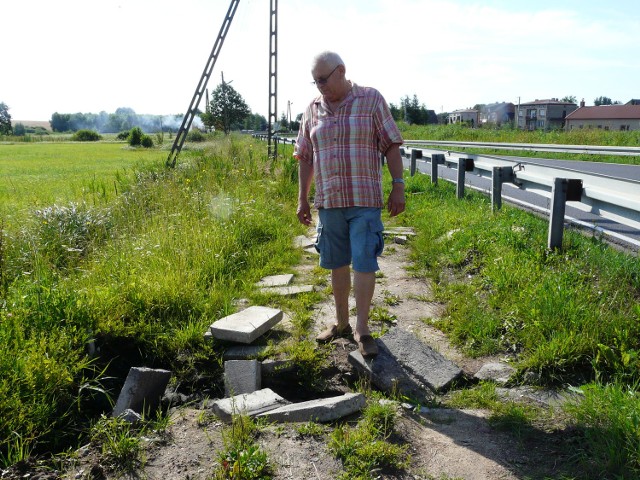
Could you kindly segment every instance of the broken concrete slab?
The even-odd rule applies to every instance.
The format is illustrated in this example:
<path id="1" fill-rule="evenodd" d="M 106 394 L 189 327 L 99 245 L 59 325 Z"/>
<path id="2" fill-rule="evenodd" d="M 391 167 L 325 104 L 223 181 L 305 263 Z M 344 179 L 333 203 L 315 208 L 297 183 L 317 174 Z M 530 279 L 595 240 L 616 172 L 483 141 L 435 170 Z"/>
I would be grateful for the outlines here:
<path id="1" fill-rule="evenodd" d="M 316 242 L 316 238 L 314 237 L 308 237 L 304 235 L 300 235 L 300 236 L 295 237 L 293 242 L 295 247 L 301 248 L 305 248 L 312 247 Z"/>
<path id="2" fill-rule="evenodd" d="M 141 415 L 131 409 L 127 409 L 118 416 L 118 417 L 129 423 L 133 424 L 137 424 L 139 422 L 143 419 Z"/>
<path id="3" fill-rule="evenodd" d="M 266 352 L 269 346 L 265 345 L 234 345 L 226 349 L 223 354 L 223 360 L 243 360 L 254 359 Z"/>
<path id="4" fill-rule="evenodd" d="M 580 393 L 567 390 L 553 390 L 543 389 L 527 386 L 522 387 L 508 388 L 496 388 L 496 393 L 502 398 L 517 401 L 529 401 L 534 402 L 543 407 L 548 407 L 557 408 L 570 401 L 576 402 L 580 401 L 583 397 Z"/>
<path id="5" fill-rule="evenodd" d="M 382 235 L 389 236 L 401 235 L 408 236 L 416 236 L 415 230 L 411 227 L 391 227 L 389 228 L 385 228 Z"/>
<path id="6" fill-rule="evenodd" d="M 285 286 L 290 284 L 293 279 L 294 275 L 292 274 L 283 274 L 279 275 L 275 275 L 264 277 L 258 282 L 255 284 L 259 287 L 268 287 Z"/>
<path id="7" fill-rule="evenodd" d="M 358 351 L 350 352 L 349 357 L 349 362 L 362 372 L 371 376 L 372 382 L 383 391 L 400 393 L 421 400 L 429 399 L 432 395 L 426 389 L 436 392 L 442 391 L 449 387 L 453 381 L 462 375 L 462 371 L 459 367 L 425 344 L 412 334 L 396 327 L 375 341 L 379 348 L 379 353 L 376 357 L 364 359 Z"/>
<path id="8" fill-rule="evenodd" d="M 230 396 L 248 393 L 251 393 L 261 388 L 261 362 L 255 360 L 232 360 L 224 362 L 224 376 L 225 392 L 226 396 Z"/>
<path id="9" fill-rule="evenodd" d="M 155 411 L 159 405 L 163 395 L 171 376 L 171 372 L 167 370 L 146 368 L 147 367 L 132 367 L 129 371 L 126 379 L 112 413 L 113 418 L 119 416 L 128 409 L 130 409 L 137 413 L 145 413 L 151 411 Z"/>
<path id="10" fill-rule="evenodd" d="M 264 388 L 247 394 L 237 395 L 232 397 L 214 401 L 211 406 L 217 416 L 226 422 L 231 422 L 233 415 L 239 414 L 253 416 L 272 410 L 281 406 L 291 403 L 268 388 Z"/>
<path id="11" fill-rule="evenodd" d="M 365 395 L 359 393 L 346 393 L 340 396 L 295 403 L 280 407 L 258 415 L 271 421 L 292 422 L 330 422 L 357 412 L 363 409 L 366 403 Z"/>
<path id="12" fill-rule="evenodd" d="M 262 306 L 251 306 L 244 310 L 218 320 L 210 326 L 211 333 L 217 339 L 249 344 L 269 330 L 283 318 L 283 313 L 281 310 Z"/>
<path id="13" fill-rule="evenodd" d="M 276 295 L 292 297 L 302 293 L 307 293 L 315 291 L 314 286 L 310 285 L 296 285 L 292 286 L 272 287 L 267 287 L 261 288 L 261 291 L 265 293 L 276 294 Z"/>
<path id="14" fill-rule="evenodd" d="M 516 369 L 509 365 L 501 362 L 489 362 L 491 363 L 484 364 L 473 377 L 479 380 L 490 380 L 503 385 L 507 383 L 509 379 L 516 371 Z"/>

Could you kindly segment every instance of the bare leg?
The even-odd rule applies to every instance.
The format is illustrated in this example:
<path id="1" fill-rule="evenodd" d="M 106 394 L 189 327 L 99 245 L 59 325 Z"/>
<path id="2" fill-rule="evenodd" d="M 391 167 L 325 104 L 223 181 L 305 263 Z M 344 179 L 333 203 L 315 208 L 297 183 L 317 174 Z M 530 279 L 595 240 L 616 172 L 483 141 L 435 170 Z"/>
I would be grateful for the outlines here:
<path id="1" fill-rule="evenodd" d="M 354 293 L 356 302 L 357 318 L 356 327 L 354 337 L 357 341 L 363 335 L 370 335 L 368 323 L 368 319 L 371 303 L 375 288 L 375 272 L 368 272 L 366 273 L 354 271 Z"/>
<path id="2" fill-rule="evenodd" d="M 350 265 L 331 270 L 332 287 L 336 310 L 336 314 L 338 329 L 341 330 L 349 325 L 349 307 L 348 303 L 351 287 L 351 274 Z"/>

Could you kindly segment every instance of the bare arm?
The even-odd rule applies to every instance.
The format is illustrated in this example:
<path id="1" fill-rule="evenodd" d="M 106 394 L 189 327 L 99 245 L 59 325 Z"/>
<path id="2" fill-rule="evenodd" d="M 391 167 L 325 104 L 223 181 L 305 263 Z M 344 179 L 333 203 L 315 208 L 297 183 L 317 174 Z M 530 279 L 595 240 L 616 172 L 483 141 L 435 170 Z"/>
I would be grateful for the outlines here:
<path id="1" fill-rule="evenodd" d="M 311 210 L 308 198 L 313 178 L 313 165 L 303 160 L 299 160 L 298 164 L 299 168 L 298 174 L 299 182 L 299 189 L 298 202 L 297 215 L 300 222 L 305 225 L 311 225 Z"/>
<path id="2" fill-rule="evenodd" d="M 387 209 L 392 217 L 402 213 L 405 209 L 405 204 L 404 183 L 393 183 L 391 192 L 390 192 L 387 203 Z M 403 178 L 403 166 L 399 144 L 394 144 L 389 147 L 385 153 L 388 168 L 392 178 Z"/>

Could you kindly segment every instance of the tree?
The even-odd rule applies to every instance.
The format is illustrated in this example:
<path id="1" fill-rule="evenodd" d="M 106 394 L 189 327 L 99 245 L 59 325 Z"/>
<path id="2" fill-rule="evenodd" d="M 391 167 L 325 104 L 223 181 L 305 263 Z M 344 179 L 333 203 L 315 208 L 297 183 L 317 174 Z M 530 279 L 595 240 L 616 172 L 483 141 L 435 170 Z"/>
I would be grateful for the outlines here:
<path id="1" fill-rule="evenodd" d="M 263 116 L 256 113 L 252 113 L 245 118 L 244 123 L 244 130 L 264 131 L 268 130 L 267 129 L 267 119 Z"/>
<path id="2" fill-rule="evenodd" d="M 0 102 L 0 134 L 6 135 L 10 135 L 12 132 L 11 116 L 9 113 L 9 108 L 4 102 Z"/>
<path id="3" fill-rule="evenodd" d="M 597 106 L 605 105 L 609 105 L 613 104 L 612 100 L 608 97 L 602 96 L 598 97 L 594 100 L 594 105 Z"/>
<path id="4" fill-rule="evenodd" d="M 560 100 L 563 102 L 572 103 L 577 104 L 577 97 L 573 95 L 567 95 Z"/>
<path id="5" fill-rule="evenodd" d="M 26 132 L 26 129 L 23 123 L 17 123 L 13 129 L 13 135 L 18 136 L 25 136 Z"/>
<path id="6" fill-rule="evenodd" d="M 242 97 L 230 84 L 223 81 L 212 93 L 209 111 L 200 115 L 204 124 L 208 127 L 215 127 L 216 129 L 224 131 L 227 136 L 232 129 L 242 129 L 246 118 L 251 115 L 251 111 Z"/>
<path id="7" fill-rule="evenodd" d="M 50 123 L 51 127 L 54 132 L 65 132 L 70 130 L 70 122 L 71 114 L 61 114 L 57 112 L 54 112 L 51 118 Z"/>

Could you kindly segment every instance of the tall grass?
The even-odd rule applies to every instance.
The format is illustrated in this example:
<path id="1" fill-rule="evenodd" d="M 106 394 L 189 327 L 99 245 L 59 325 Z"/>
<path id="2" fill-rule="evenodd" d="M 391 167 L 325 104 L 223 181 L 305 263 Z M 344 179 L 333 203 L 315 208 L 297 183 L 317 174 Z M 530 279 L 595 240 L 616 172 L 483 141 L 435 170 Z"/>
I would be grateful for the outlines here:
<path id="1" fill-rule="evenodd" d="M 516 380 L 548 387 L 589 383 L 584 400 L 569 408 L 579 429 L 584 431 L 583 458 L 588 465 L 608 457 L 593 478 L 603 478 L 621 472 L 640 474 L 637 412 L 640 407 L 637 387 L 640 377 L 640 261 L 637 255 L 616 251 L 598 238 L 570 230 L 566 232 L 562 251 L 546 250 L 547 221 L 506 205 L 498 212 L 492 213 L 489 199 L 477 192 L 468 193 L 463 200 L 455 200 L 455 186 L 445 183 L 434 187 L 426 175 L 416 175 L 407 182 L 408 206 L 404 221 L 419 232 L 413 244 L 413 259 L 418 270 L 433 280 L 435 298 L 445 305 L 444 316 L 429 321 L 449 334 L 450 339 L 469 355 L 508 355 L 518 370 Z"/>
<path id="2" fill-rule="evenodd" d="M 107 411 L 109 401 L 102 393 L 110 388 L 113 396 L 130 365 L 161 366 L 173 370 L 184 386 L 214 376 L 217 367 L 215 347 L 205 343 L 201 335 L 212 321 L 235 310 L 234 300 L 249 293 L 261 275 L 277 273 L 298 260 L 298 253 L 290 248 L 292 232 L 297 230 L 290 162 L 266 162 L 265 145 L 253 145 L 250 139 L 231 137 L 183 152 L 179 167 L 168 171 L 161 162 L 139 166 L 132 175 L 118 177 L 117 196 L 96 206 L 83 203 L 44 207 L 27 217 L 19 229 L 5 230 L 3 273 L 4 291 L 0 322 L 0 457 L 5 464 L 28 452 L 59 448 L 73 441 L 92 406 Z M 121 377 L 119 381 L 109 380 L 109 376 Z"/>
<path id="3" fill-rule="evenodd" d="M 415 140 L 439 140 L 517 143 L 564 144 L 575 145 L 635 146 L 640 146 L 640 131 L 615 131 L 598 129 L 556 130 L 549 131 L 537 130 L 529 131 L 512 128 L 507 125 L 500 128 L 471 128 L 461 125 L 408 125 L 401 122 L 399 125 L 403 134 L 404 138 Z"/>

